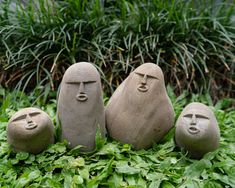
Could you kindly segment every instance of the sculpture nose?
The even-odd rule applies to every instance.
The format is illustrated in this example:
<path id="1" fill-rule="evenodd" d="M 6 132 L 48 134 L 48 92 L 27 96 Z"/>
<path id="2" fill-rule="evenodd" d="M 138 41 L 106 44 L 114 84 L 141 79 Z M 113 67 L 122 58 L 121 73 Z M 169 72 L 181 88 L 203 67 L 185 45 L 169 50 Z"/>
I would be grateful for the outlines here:
<path id="1" fill-rule="evenodd" d="M 29 114 L 27 114 L 26 117 L 26 122 L 28 123 L 32 123 L 33 122 Z"/>
<path id="2" fill-rule="evenodd" d="M 85 89 L 84 84 L 83 82 L 80 82 L 79 88 L 79 92 L 80 94 L 84 94 L 85 93 Z"/>
<path id="3" fill-rule="evenodd" d="M 146 85 L 147 81 L 147 75 L 145 74 L 141 82 L 142 85 Z"/>
<path id="4" fill-rule="evenodd" d="M 193 113 L 191 123 L 190 124 L 192 125 L 196 125 L 197 121 L 195 113 L 194 115 Z"/>

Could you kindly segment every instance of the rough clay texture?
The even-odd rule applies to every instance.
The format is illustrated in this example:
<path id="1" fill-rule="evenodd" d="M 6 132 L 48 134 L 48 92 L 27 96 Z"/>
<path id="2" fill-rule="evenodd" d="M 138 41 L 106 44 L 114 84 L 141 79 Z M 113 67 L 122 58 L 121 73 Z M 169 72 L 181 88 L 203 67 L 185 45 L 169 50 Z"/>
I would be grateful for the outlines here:
<path id="1" fill-rule="evenodd" d="M 106 121 L 108 133 L 115 139 L 123 143 L 132 144 L 135 149 L 146 149 L 152 146 L 153 143 L 160 141 L 173 126 L 174 120 L 174 111 L 170 100 L 167 94 L 164 81 L 164 77 L 161 68 L 155 64 L 151 63 L 145 63 L 134 70 L 115 91 L 108 103 L 106 109 Z"/>
<path id="2" fill-rule="evenodd" d="M 194 102 L 189 104 L 184 108 L 177 121 L 176 126 L 175 137 L 175 141 L 177 145 L 186 149 L 189 153 L 191 157 L 199 159 L 208 152 L 215 150 L 219 147 L 220 132 L 217 121 L 214 114 L 210 108 L 202 103 L 198 103 Z"/>
<path id="3" fill-rule="evenodd" d="M 66 139 L 69 143 L 69 147 L 73 148 L 79 145 L 82 145 L 81 151 L 91 151 L 95 149 L 95 139 L 97 128 L 99 127 L 102 135 L 104 136 L 106 132 L 105 125 L 105 120 L 104 107 L 102 95 L 100 76 L 96 68 L 90 63 L 85 62 L 82 62 L 71 65 L 66 71 L 63 77 L 61 85 L 61 89 L 59 94 L 58 103 L 57 115 L 61 125 L 62 133 L 62 140 Z"/>
<path id="4" fill-rule="evenodd" d="M 17 151 L 23 151 L 35 154 L 39 153 L 48 147 L 49 144 L 53 144 L 54 142 L 54 127 L 50 118 L 46 113 L 39 109 L 30 107 L 31 108 L 25 108 L 20 110 L 12 116 L 10 120 L 9 121 L 7 128 L 7 140 L 10 145 L 12 145 L 14 150 Z"/>

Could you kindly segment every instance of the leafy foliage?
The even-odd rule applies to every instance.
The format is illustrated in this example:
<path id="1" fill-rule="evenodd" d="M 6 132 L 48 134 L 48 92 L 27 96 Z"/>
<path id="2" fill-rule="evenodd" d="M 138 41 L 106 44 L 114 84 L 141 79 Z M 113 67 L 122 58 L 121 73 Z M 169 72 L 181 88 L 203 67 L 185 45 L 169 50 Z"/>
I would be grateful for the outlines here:
<path id="1" fill-rule="evenodd" d="M 40 0 L 36 3 L 31 0 L 26 4 L 12 0 L 6 0 L 1 3 L 0 12 L 0 32 L 1 38 L 0 49 L 0 63 L 2 67 L 0 71 L 3 75 L 0 80 L 4 86 L 22 90 L 39 89 L 43 94 L 47 95 L 48 91 L 57 89 L 64 72 L 69 65 L 79 61 L 87 61 L 94 62 L 101 74 L 104 86 L 105 93 L 109 96 L 131 70 L 142 63 L 150 61 L 159 65 L 163 68 L 167 82 L 175 86 L 174 90 L 180 93 L 185 89 L 198 92 L 202 90 L 211 91 L 212 96 L 223 95 L 227 93 L 235 94 L 234 53 L 235 28 L 234 15 L 234 3 L 226 1 L 218 5 L 214 0 L 209 1 L 201 0 L 196 3 L 192 0 L 186 1 L 174 0 L 170 1 L 154 0 L 122 0 L 118 1 L 110 0 L 70 0 L 64 1 Z"/>
<path id="2" fill-rule="evenodd" d="M 6 130 L 7 122 L 11 115 L 19 108 L 37 105 L 47 112 L 55 122 L 55 116 L 56 102 L 52 100 L 46 105 L 40 102 L 32 104 L 33 99 L 22 94 L 20 101 L 15 94 L 4 91 L 5 95 L 0 95 L 2 101 L 0 117 L 0 187 L 82 187 L 94 188 L 97 187 L 138 187 L 142 188 L 147 187 L 153 188 L 162 187 L 178 187 L 182 188 L 191 187 L 234 187 L 235 183 L 235 149 L 234 145 L 235 123 L 235 113 L 234 109 L 235 101 L 231 99 L 226 99 L 219 101 L 213 108 L 220 126 L 221 134 L 220 146 L 218 150 L 208 153 L 200 160 L 193 160 L 187 157 L 187 152 L 176 149 L 173 140 L 174 130 L 170 131 L 166 137 L 159 144 L 155 144 L 152 149 L 146 150 L 134 151 L 129 144 L 121 144 L 109 138 L 104 141 L 97 132 L 97 148 L 95 152 L 87 153 L 81 153 L 79 150 L 80 146 L 71 150 L 67 149 L 67 142 L 57 142 L 42 153 L 35 155 L 24 152 L 14 153 L 6 141 Z M 209 105 L 211 102 L 210 96 L 205 96 L 193 95 L 193 98 L 188 99 L 187 92 L 178 97 L 174 95 L 172 89 L 168 86 L 168 93 L 173 103 L 177 118 L 182 109 L 188 102 L 195 101 L 199 101 Z"/>

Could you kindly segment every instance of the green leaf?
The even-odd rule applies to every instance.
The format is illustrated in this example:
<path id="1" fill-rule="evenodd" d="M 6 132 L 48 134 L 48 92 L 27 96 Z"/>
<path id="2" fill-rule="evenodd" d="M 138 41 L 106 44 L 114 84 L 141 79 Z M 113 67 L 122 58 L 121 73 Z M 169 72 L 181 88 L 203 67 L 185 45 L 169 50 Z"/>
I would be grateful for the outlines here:
<path id="1" fill-rule="evenodd" d="M 140 169 L 133 167 L 129 166 L 127 161 L 117 161 L 116 164 L 116 172 L 124 174 L 130 174 L 128 175 L 137 174 L 141 172 L 141 171 Z"/>
<path id="2" fill-rule="evenodd" d="M 30 172 L 28 176 L 28 177 L 31 181 L 36 179 L 40 177 L 41 176 L 41 172 L 39 170 L 35 170 L 31 172 Z"/>
<path id="3" fill-rule="evenodd" d="M 18 152 L 16 155 L 16 159 L 21 160 L 25 160 L 29 157 L 29 153 L 25 152 Z"/>
<path id="4" fill-rule="evenodd" d="M 30 154 L 28 158 L 26 159 L 28 160 L 23 161 L 27 164 L 32 164 L 35 160 L 35 155 L 31 154 Z"/>
<path id="5" fill-rule="evenodd" d="M 45 152 L 51 153 L 52 154 L 57 153 L 61 153 L 62 154 L 66 152 L 66 148 L 65 144 L 67 143 L 63 142 L 61 143 L 57 143 L 53 145 L 50 146 Z"/>
<path id="6" fill-rule="evenodd" d="M 62 188 L 63 187 L 61 183 L 56 180 L 52 179 L 47 179 L 45 185 L 47 187 L 60 188 Z"/>
<path id="7" fill-rule="evenodd" d="M 186 168 L 184 175 L 192 178 L 196 177 L 200 177 L 200 176 L 202 173 L 204 169 L 210 168 L 212 167 L 212 163 L 209 160 L 205 159 L 201 159 L 200 161 L 196 161 L 192 164 Z"/>
<path id="8" fill-rule="evenodd" d="M 120 152 L 119 148 L 118 148 L 117 144 L 109 143 L 105 144 L 107 145 L 103 145 L 105 146 L 101 148 L 100 151 L 97 152 L 96 155 L 114 155 L 114 156 L 119 154 Z"/>
<path id="9" fill-rule="evenodd" d="M 87 188 L 91 188 L 96 187 L 98 186 L 100 182 L 107 178 L 111 173 L 113 162 L 113 157 L 107 164 L 104 169 L 87 183 Z"/>
<path id="10" fill-rule="evenodd" d="M 18 163 L 19 163 L 19 159 L 15 158 L 13 159 L 10 160 L 10 161 L 12 165 L 14 165 Z"/>
<path id="11" fill-rule="evenodd" d="M 149 188 L 156 188 L 160 187 L 161 181 L 162 180 L 155 180 L 151 182 L 149 186 Z"/>
<path id="12" fill-rule="evenodd" d="M 113 173 L 112 173 L 111 177 L 109 179 L 109 184 L 110 184 L 114 187 L 121 187 L 125 185 L 127 185 L 123 182 L 123 178 L 122 174 L 119 174 L 115 172 Z"/>
<path id="13" fill-rule="evenodd" d="M 128 184 L 129 186 L 134 185 L 136 185 L 136 179 L 135 181 L 136 177 L 132 175 L 125 175 L 124 178 Z"/>
<path id="14" fill-rule="evenodd" d="M 55 160 L 53 164 L 55 168 L 66 168 L 64 169 L 71 167 L 67 164 L 69 164 L 75 160 L 74 157 L 70 156 L 65 156 L 67 155 L 60 157 L 59 159 Z"/>
<path id="15" fill-rule="evenodd" d="M 80 177 L 81 176 L 83 179 L 88 180 L 89 180 L 89 170 L 87 168 L 83 168 L 85 169 L 79 170 Z"/>
<path id="16" fill-rule="evenodd" d="M 200 188 L 204 187 L 203 182 L 200 181 L 202 180 L 196 179 L 186 178 L 186 179 L 183 184 L 178 187 L 181 188 Z"/>
<path id="17" fill-rule="evenodd" d="M 106 142 L 106 137 L 105 136 L 101 134 L 101 129 L 99 124 L 98 127 L 96 131 L 96 149 L 97 151 L 103 147 Z"/>
<path id="18" fill-rule="evenodd" d="M 70 162 L 70 166 L 73 167 L 83 167 L 85 164 L 85 160 L 81 157 L 79 157 L 71 161 Z"/>
<path id="19" fill-rule="evenodd" d="M 24 172 L 16 182 L 16 183 L 15 187 L 18 188 L 23 187 L 29 184 L 29 182 L 33 181 L 40 177 L 41 173 L 39 170 L 33 170 L 35 171 L 27 172 L 29 171 Z"/>
<path id="20" fill-rule="evenodd" d="M 204 186 L 204 188 L 223 188 L 223 186 L 217 182 L 213 180 L 210 180 L 206 182 Z"/>
<path id="21" fill-rule="evenodd" d="M 71 186 L 75 188 L 79 185 L 83 184 L 83 182 L 84 182 L 82 177 L 78 175 L 74 175 L 72 181 L 72 185 Z"/>
<path id="22" fill-rule="evenodd" d="M 173 186 L 170 182 L 166 181 L 164 181 L 161 183 L 161 187 L 164 188 L 175 188 L 175 186 Z"/>
<path id="23" fill-rule="evenodd" d="M 68 173 L 67 172 L 64 176 L 64 188 L 70 188 L 71 185 L 73 180 L 72 175 Z"/>
<path id="24" fill-rule="evenodd" d="M 214 172 L 210 174 L 211 179 L 219 181 L 224 183 L 228 185 L 230 185 L 230 181 L 228 176 L 220 174 Z"/>
<path id="25" fill-rule="evenodd" d="M 68 154 L 68 155 L 77 156 L 81 153 L 80 149 L 84 146 L 79 145 L 69 151 Z"/>

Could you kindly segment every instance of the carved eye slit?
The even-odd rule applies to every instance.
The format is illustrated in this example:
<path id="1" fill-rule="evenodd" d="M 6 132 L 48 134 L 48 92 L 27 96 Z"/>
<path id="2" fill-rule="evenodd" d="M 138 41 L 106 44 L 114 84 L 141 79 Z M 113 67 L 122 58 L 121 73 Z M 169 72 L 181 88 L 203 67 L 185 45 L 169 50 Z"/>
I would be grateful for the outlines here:
<path id="1" fill-rule="evenodd" d="M 193 114 L 187 114 L 182 117 L 188 118 L 192 118 Z"/>
<path id="2" fill-rule="evenodd" d="M 147 78 L 155 79 L 159 80 L 157 77 L 152 75 L 146 74 Z M 142 77 L 146 76 L 145 75 L 145 74 L 137 72 L 133 72 L 136 74 Z"/>
<path id="3" fill-rule="evenodd" d="M 209 118 L 203 115 L 199 114 L 195 114 L 196 118 L 199 119 L 209 119 Z M 193 114 L 187 114 L 182 117 L 186 118 L 192 118 Z"/>
<path id="4" fill-rule="evenodd" d="M 156 76 L 148 75 L 146 76 L 149 78 L 159 80 Z"/>
<path id="5" fill-rule="evenodd" d="M 68 81 L 65 83 L 70 84 L 80 84 L 80 82 L 76 81 Z"/>
<path id="6" fill-rule="evenodd" d="M 205 119 L 209 120 L 209 118 L 205 116 L 200 114 L 196 114 L 196 118 Z"/>
<path id="7" fill-rule="evenodd" d="M 183 119 L 187 122 L 191 122 L 193 114 L 187 114 L 183 116 Z"/>
<path id="8" fill-rule="evenodd" d="M 133 72 L 136 74 L 142 77 L 144 77 L 144 74 L 137 72 Z"/>
<path id="9" fill-rule="evenodd" d="M 21 120 L 26 119 L 26 114 L 19 116 L 12 120 L 11 122 L 13 122 Z"/>
<path id="10" fill-rule="evenodd" d="M 78 85 L 82 82 L 79 81 L 68 81 L 65 83 L 70 84 L 76 84 Z M 93 80 L 89 81 L 82 81 L 83 84 L 87 84 L 94 83 L 97 81 L 91 81 Z"/>
<path id="11" fill-rule="evenodd" d="M 41 114 L 40 112 L 31 112 L 33 113 L 29 113 L 29 114 L 31 117 L 34 116 Z"/>
<path id="12" fill-rule="evenodd" d="M 23 115 L 17 117 L 13 120 L 10 122 L 13 122 L 26 119 L 27 114 L 23 114 Z M 41 114 L 41 112 L 32 112 L 30 113 L 29 114 L 30 118 L 31 117 Z"/>
<path id="13" fill-rule="evenodd" d="M 82 83 L 87 84 L 95 83 L 97 81 L 85 81 Z"/>

